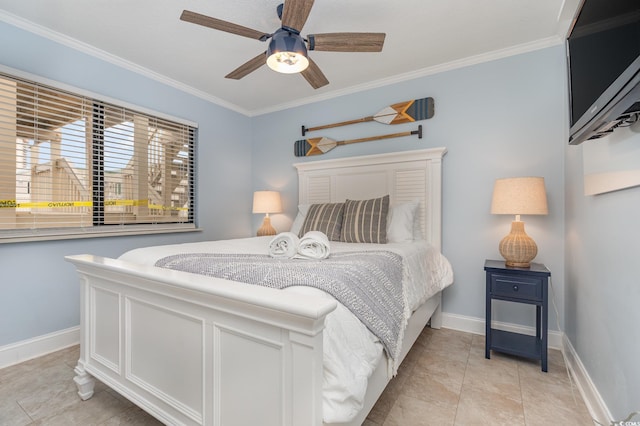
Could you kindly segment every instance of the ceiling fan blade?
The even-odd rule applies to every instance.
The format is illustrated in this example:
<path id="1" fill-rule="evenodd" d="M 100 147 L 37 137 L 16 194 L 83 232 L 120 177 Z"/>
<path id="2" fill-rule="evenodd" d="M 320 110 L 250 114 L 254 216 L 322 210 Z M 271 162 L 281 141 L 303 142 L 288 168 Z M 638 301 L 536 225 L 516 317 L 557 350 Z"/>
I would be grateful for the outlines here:
<path id="1" fill-rule="evenodd" d="M 308 58 L 309 62 L 309 66 L 305 70 L 301 72 L 302 75 L 313 88 L 317 89 L 326 85 L 330 83 L 329 82 L 316 63 L 310 58 Z"/>
<path id="2" fill-rule="evenodd" d="M 383 46 L 386 33 L 363 33 L 346 32 L 342 33 L 330 33 L 307 35 L 309 50 L 324 51 L 349 52 L 380 52 Z"/>
<path id="3" fill-rule="evenodd" d="M 238 80 L 244 77 L 250 73 L 256 70 L 266 63 L 266 52 L 263 52 L 252 59 L 248 61 L 236 69 L 225 76 L 225 78 L 234 79 Z"/>
<path id="4" fill-rule="evenodd" d="M 187 10 L 183 10 L 180 19 L 184 21 L 200 25 L 214 29 L 242 36 L 260 40 L 264 37 L 268 38 L 269 34 L 239 25 L 211 17 Z"/>
<path id="5" fill-rule="evenodd" d="M 283 27 L 291 28 L 300 32 L 306 22 L 315 0 L 284 0 L 284 7 L 281 20 Z"/>

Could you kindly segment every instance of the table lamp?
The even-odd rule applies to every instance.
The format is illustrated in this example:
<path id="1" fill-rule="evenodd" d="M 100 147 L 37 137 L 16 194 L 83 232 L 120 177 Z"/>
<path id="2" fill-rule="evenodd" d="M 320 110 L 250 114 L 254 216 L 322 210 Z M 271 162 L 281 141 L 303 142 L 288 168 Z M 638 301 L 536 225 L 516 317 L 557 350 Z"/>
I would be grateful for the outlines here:
<path id="1" fill-rule="evenodd" d="M 524 222 L 520 220 L 520 215 L 547 215 L 548 211 L 544 179 L 540 177 L 518 177 L 512 178 L 497 179 L 494 186 L 491 210 L 491 214 L 515 214 L 515 219 L 512 223 L 511 232 L 500 241 L 499 250 L 506 261 L 506 266 L 528 268 L 531 261 L 537 256 L 537 246 L 534 240 L 525 233 Z"/>
<path id="2" fill-rule="evenodd" d="M 253 213 L 266 213 L 265 217 L 261 227 L 257 230 L 257 236 L 262 236 L 275 235 L 276 231 L 271 224 L 269 213 L 278 213 L 282 211 L 280 193 L 276 191 L 255 191 L 253 199 Z"/>

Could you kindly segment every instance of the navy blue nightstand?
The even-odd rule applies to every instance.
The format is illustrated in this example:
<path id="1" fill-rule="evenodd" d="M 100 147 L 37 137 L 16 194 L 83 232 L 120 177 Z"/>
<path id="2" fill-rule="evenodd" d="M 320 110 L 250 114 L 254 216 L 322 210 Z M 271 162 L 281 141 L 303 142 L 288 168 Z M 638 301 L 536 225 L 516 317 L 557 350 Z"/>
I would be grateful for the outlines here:
<path id="1" fill-rule="evenodd" d="M 485 357 L 489 359 L 491 350 L 534 359 L 540 359 L 542 371 L 547 372 L 548 324 L 548 282 L 552 273 L 542 264 L 532 263 L 529 268 L 506 267 L 504 261 L 486 260 L 484 267 L 486 274 L 486 310 Z M 499 300 L 536 305 L 536 336 L 525 335 L 491 328 L 492 308 L 492 300 Z"/>

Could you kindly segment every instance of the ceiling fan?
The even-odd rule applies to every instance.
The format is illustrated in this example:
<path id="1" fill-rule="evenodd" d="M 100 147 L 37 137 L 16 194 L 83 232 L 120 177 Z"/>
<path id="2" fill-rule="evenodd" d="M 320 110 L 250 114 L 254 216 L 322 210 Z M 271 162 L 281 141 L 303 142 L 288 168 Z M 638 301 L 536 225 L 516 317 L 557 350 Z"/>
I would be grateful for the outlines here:
<path id="1" fill-rule="evenodd" d="M 270 34 L 187 10 L 182 11 L 180 19 L 184 21 L 265 42 L 270 39 L 267 51 L 263 52 L 240 66 L 224 77 L 239 80 L 260 67 L 266 63 L 271 68 L 279 72 L 288 73 L 300 73 L 315 90 L 330 83 L 318 66 L 307 54 L 307 50 L 343 52 L 381 52 L 386 33 L 371 33 L 349 32 L 314 34 L 308 34 L 304 39 L 300 34 L 312 8 L 315 0 L 286 0 L 285 4 L 280 4 L 277 8 L 277 12 L 282 24 L 281 28 Z"/>

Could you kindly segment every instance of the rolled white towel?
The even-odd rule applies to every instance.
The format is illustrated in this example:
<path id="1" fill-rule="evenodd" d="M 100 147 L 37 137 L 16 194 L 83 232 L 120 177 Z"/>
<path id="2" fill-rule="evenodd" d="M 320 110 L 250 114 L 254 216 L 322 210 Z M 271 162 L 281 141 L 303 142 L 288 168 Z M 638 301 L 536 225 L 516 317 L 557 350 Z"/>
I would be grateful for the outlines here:
<path id="1" fill-rule="evenodd" d="M 330 245 L 328 237 L 323 233 L 319 231 L 309 231 L 300 239 L 297 252 L 294 258 L 309 259 L 324 259 L 328 257 L 330 253 Z"/>
<path id="2" fill-rule="evenodd" d="M 295 256 L 297 252 L 300 240 L 298 236 L 291 232 L 282 232 L 275 236 L 269 243 L 269 255 L 274 258 L 291 258 Z"/>

